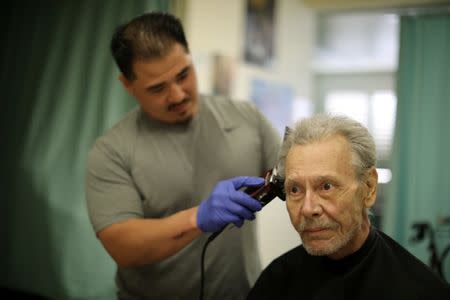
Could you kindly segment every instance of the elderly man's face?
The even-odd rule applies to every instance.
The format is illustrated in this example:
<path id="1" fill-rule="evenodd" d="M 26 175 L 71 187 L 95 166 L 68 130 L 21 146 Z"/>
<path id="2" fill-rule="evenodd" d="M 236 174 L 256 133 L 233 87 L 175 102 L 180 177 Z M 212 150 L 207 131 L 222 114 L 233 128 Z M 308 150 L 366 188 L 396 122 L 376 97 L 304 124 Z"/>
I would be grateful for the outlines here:
<path id="1" fill-rule="evenodd" d="M 352 156 L 349 143 L 342 136 L 336 136 L 331 138 L 308 145 L 296 145 L 290 150 L 286 159 L 285 170 L 285 185 L 288 211 L 293 225 L 299 233 L 306 251 L 312 255 L 326 255 L 334 259 L 342 258 L 354 252 L 360 248 L 367 237 L 370 228 L 366 208 L 371 207 L 375 201 L 377 176 L 375 168 L 370 170 L 368 179 L 362 183 L 357 180 L 352 162 Z"/>

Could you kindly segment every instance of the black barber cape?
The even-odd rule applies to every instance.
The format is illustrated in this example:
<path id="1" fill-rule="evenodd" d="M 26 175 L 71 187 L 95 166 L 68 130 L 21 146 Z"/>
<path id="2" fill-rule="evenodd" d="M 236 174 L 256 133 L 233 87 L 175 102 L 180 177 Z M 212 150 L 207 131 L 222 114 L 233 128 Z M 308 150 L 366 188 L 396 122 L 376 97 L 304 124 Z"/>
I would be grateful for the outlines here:
<path id="1" fill-rule="evenodd" d="M 413 300 L 418 299 L 441 299 L 450 300 L 450 285 L 439 278 L 425 265 L 387 235 L 372 226 L 368 239 L 358 251 L 349 256 L 337 261 L 325 257 L 309 255 L 301 245 L 289 251 L 273 261 L 261 274 L 248 296 L 247 300 L 266 299 L 336 300 L 343 299 L 347 300 L 356 299 L 370 300 L 403 299 Z"/>

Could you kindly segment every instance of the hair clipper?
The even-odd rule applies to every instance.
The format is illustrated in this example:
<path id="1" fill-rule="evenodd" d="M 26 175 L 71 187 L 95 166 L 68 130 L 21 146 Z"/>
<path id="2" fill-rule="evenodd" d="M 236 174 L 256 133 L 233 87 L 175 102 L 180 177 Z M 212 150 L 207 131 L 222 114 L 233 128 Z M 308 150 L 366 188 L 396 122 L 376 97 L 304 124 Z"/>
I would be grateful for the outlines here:
<path id="1" fill-rule="evenodd" d="M 277 169 L 276 167 L 266 172 L 265 177 L 265 181 L 264 185 L 257 187 L 246 187 L 242 190 L 248 194 L 252 197 L 257 200 L 264 206 L 276 197 L 278 197 L 282 200 L 285 200 L 284 186 L 284 182 L 282 178 L 277 174 Z"/>

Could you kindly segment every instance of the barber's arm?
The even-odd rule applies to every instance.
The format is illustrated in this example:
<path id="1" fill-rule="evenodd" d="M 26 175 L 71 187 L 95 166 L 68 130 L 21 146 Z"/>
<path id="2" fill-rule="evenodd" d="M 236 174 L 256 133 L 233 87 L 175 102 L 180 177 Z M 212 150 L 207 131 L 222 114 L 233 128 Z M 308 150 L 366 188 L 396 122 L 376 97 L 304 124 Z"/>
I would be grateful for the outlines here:
<path id="1" fill-rule="evenodd" d="M 187 245 L 202 233 L 196 224 L 197 207 L 182 211 L 165 218 L 157 219 L 132 219 L 122 222 L 113 224 L 99 231 L 97 235 L 105 248 L 118 265 L 125 267 L 149 264 L 160 261 L 176 253 Z"/>
<path id="2" fill-rule="evenodd" d="M 231 179 L 220 181 L 214 188 L 209 197 L 202 202 L 200 206 L 181 211 L 165 218 L 157 219 L 132 219 L 110 225 L 96 233 L 105 248 L 118 265 L 126 267 L 148 264 L 160 261 L 175 254 L 204 232 L 216 232 L 231 223 L 240 228 L 245 220 L 253 220 L 255 217 L 254 213 L 262 208 L 259 202 L 240 190 L 243 186 L 258 186 L 264 183 L 264 179 L 257 177 L 236 177 Z"/>

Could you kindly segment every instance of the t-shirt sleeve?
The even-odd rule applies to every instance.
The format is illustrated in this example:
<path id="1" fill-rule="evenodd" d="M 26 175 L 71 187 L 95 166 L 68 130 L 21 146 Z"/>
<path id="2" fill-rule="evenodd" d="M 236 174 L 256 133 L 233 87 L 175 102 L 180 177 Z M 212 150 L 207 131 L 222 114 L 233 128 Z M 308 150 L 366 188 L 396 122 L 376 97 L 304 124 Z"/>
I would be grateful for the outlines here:
<path id="1" fill-rule="evenodd" d="M 129 169 L 126 153 L 118 147 L 119 142 L 111 143 L 104 138 L 99 138 L 89 153 L 87 162 L 86 183 L 86 198 L 89 217 L 93 227 L 96 232 L 114 223 L 133 218 L 139 218 L 143 216 L 143 212 L 139 194 L 132 180 Z M 111 147 L 113 143 L 116 147 Z"/>
<path id="2" fill-rule="evenodd" d="M 271 122 L 266 118 L 253 102 L 247 101 L 236 101 L 234 103 L 238 109 L 237 110 L 250 126 L 256 130 L 258 133 L 259 142 L 261 146 L 260 150 L 262 154 L 261 158 L 262 160 L 261 165 L 263 169 L 262 171 L 266 171 L 273 168 L 278 162 L 278 156 L 282 140 L 281 135 L 275 128 Z"/>
<path id="3" fill-rule="evenodd" d="M 278 162 L 278 156 L 281 144 L 282 139 L 280 134 L 269 120 L 257 107 L 254 103 L 250 102 L 246 102 L 245 105 L 247 105 L 249 110 L 251 110 L 253 116 L 255 116 L 256 120 L 261 141 L 262 152 L 263 158 L 263 166 L 266 171 L 273 168 Z"/>
<path id="4" fill-rule="evenodd" d="M 264 159 L 265 169 L 268 170 L 273 168 L 278 162 L 278 157 L 281 144 L 281 137 L 279 133 L 268 119 L 258 110 L 259 122 L 259 129 L 261 137 L 262 143 L 262 151 Z"/>

